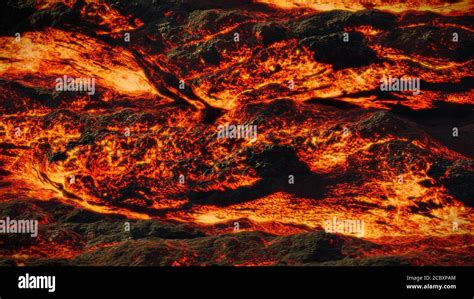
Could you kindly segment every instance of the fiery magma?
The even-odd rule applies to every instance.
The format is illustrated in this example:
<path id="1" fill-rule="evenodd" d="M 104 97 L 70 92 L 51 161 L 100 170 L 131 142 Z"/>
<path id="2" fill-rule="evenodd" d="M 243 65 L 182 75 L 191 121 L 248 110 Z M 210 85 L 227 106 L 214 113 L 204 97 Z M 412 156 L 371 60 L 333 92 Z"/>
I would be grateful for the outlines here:
<path id="1" fill-rule="evenodd" d="M 365 255 L 403 254 L 422 246 L 416 241 L 441 237 L 452 249 L 471 258 L 463 263 L 472 264 L 473 200 L 473 125 L 473 5 L 467 1 L 259 1 L 238 5 L 232 1 L 204 1 L 192 9 L 192 1 L 176 9 L 170 4 L 134 5 L 134 1 L 36 1 L 31 7 L 25 6 L 30 15 L 2 30 L 0 54 L 1 115 L 0 124 L 0 199 L 4 202 L 19 200 L 59 200 L 65 204 L 103 214 L 120 214 L 130 219 L 159 220 L 190 224 L 214 236 L 234 232 L 234 222 L 251 223 L 240 230 L 262 231 L 275 235 L 289 235 L 323 229 L 331 219 L 364 221 L 362 233 L 338 232 L 383 245 Z M 20 259 L 25 256 L 72 257 L 82 253 L 63 244 L 52 248 L 46 240 L 15 254 Z M 55 91 L 55 79 L 64 76 L 96 79 L 95 94 Z M 421 93 L 416 95 L 409 91 L 380 92 L 381 77 L 420 78 Z M 216 138 L 219 124 L 257 125 L 257 139 Z"/>

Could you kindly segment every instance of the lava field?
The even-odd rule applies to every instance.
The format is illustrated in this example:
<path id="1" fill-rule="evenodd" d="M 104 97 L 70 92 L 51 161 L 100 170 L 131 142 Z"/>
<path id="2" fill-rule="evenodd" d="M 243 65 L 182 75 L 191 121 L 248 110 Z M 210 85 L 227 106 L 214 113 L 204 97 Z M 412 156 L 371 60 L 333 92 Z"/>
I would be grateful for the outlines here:
<path id="1" fill-rule="evenodd" d="M 366 266 L 405 265 L 474 266 L 474 5 L 471 1 L 289 0 L 186 0 L 30 1 L 0 1 L 0 219 L 37 219 L 39 235 L 0 233 L 0 266 L 48 265 L 139 266 L 315 266 Z"/>

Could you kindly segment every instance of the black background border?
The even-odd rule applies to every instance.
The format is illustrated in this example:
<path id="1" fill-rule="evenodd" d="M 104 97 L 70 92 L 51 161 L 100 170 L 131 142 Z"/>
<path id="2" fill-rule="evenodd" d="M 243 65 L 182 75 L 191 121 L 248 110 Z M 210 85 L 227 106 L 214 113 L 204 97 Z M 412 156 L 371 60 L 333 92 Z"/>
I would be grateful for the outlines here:
<path id="1" fill-rule="evenodd" d="M 41 297 L 60 298 L 102 298 L 106 297 L 123 298 L 273 298 L 277 297 L 294 298 L 462 298 L 474 298 L 474 267 L 393 267 L 388 267 L 6 267 L 0 268 L 0 298 L 37 298 Z M 18 277 L 27 273 L 34 275 L 56 275 L 56 292 L 50 293 L 44 289 L 40 290 L 18 289 Z M 414 276 L 435 275 L 456 276 L 456 280 L 434 281 L 428 282 L 432 284 L 456 284 L 456 290 L 407 290 L 406 284 L 425 284 L 427 281 L 407 281 L 407 275 Z"/>

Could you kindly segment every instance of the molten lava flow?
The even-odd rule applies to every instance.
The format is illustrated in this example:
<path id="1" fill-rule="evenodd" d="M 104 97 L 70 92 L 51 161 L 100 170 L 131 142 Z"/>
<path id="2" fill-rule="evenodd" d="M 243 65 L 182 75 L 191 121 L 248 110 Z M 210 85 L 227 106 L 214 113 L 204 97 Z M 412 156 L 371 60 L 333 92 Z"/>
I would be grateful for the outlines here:
<path id="1" fill-rule="evenodd" d="M 461 1 L 454 3 L 447 3 L 441 0 L 431 0 L 427 1 L 413 0 L 407 1 L 393 0 L 389 1 L 371 0 L 362 0 L 356 1 L 338 0 L 334 1 L 320 0 L 256 0 L 259 2 L 274 5 L 286 9 L 307 8 L 322 11 L 329 11 L 338 9 L 347 10 L 360 10 L 369 8 L 373 8 L 395 12 L 401 12 L 409 10 L 428 11 L 432 11 L 440 13 L 449 13 L 453 14 L 465 12 L 468 7 L 472 9 L 468 0 Z"/>
<path id="2" fill-rule="evenodd" d="M 446 4 L 441 1 L 276 1 L 266 0 L 240 8 L 217 5 L 209 9 L 155 5 L 146 8 L 115 0 L 108 4 L 92 1 L 36 1 L 37 16 L 49 12 L 74 13 L 74 23 L 65 19 L 48 27 L 27 24 L 20 40 L 4 33 L 0 38 L 0 113 L 0 203 L 20 200 L 44 205 L 52 201 L 107 217 L 111 214 L 124 219 L 187 224 L 217 238 L 233 232 L 235 223 L 242 223 L 241 231 L 262 231 L 279 237 L 326 229 L 332 219 L 364 221 L 363 232 L 338 232 L 384 245 L 364 252 L 365 256 L 404 254 L 438 239 L 464 253 L 461 235 L 473 235 L 473 202 L 465 188 L 474 169 L 468 141 L 473 124 L 471 116 L 474 94 L 472 89 L 474 60 L 465 40 L 471 39 L 474 28 L 457 15 L 467 15 L 473 11 L 468 1 Z M 76 231 L 51 241 L 46 238 L 15 252 L 13 257 L 20 264 L 32 257 L 73 258 L 80 254 L 120 246 L 121 240 L 105 239 L 91 245 Z M 411 91 L 383 92 L 380 87 L 383 77 L 418 77 L 421 88 L 419 95 Z M 95 78 L 95 94 L 57 90 L 57 78 Z M 256 138 L 218 138 L 218 127 L 228 125 L 256 126 Z M 277 261 L 256 257 L 239 265 L 268 265 Z M 172 265 L 192 265 L 197 256 L 176 257 Z M 44 225 L 55 225 L 55 213 L 50 214 Z M 450 138 L 454 125 L 460 132 L 457 140 Z M 190 246 L 181 241 L 163 247 Z M 460 42 L 452 43 L 453 33 L 459 33 Z M 124 41 L 125 33 L 130 33 L 131 42 Z M 345 45 L 344 33 L 351 33 Z M 447 117 L 440 109 L 450 109 Z M 426 9 L 440 14 L 424 13 Z"/>
<path id="3" fill-rule="evenodd" d="M 43 32 L 26 33 L 20 42 L 15 42 L 14 38 L 4 37 L 0 39 L 1 48 L 0 55 L 4 60 L 4 64 L 0 69 L 0 74 L 4 78 L 22 83 L 26 86 L 37 87 L 41 86 L 51 88 L 55 86 L 55 79 L 66 74 L 70 76 L 97 78 L 98 85 L 103 85 L 105 89 L 110 89 L 120 94 L 139 96 L 150 96 L 157 93 L 130 53 L 121 49 L 115 49 L 91 38 L 80 34 L 65 32 L 54 29 L 47 29 Z M 28 78 L 23 77 L 28 74 Z"/>

